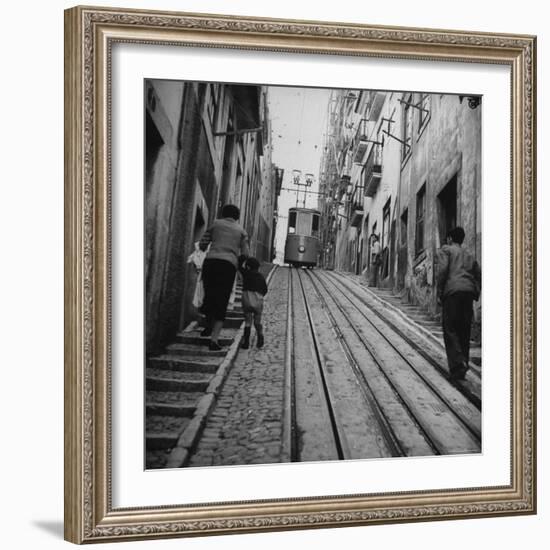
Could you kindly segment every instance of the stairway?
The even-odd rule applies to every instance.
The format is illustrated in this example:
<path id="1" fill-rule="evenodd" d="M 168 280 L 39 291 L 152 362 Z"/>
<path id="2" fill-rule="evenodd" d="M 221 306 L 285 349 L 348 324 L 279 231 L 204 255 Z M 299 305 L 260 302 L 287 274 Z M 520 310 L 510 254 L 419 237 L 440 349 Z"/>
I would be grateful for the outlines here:
<path id="1" fill-rule="evenodd" d="M 436 319 L 423 308 L 417 305 L 410 304 L 405 298 L 394 294 L 391 290 L 372 287 L 367 287 L 371 292 L 381 300 L 398 310 L 409 319 L 428 332 L 442 345 L 444 345 L 442 325 L 440 320 Z M 481 347 L 479 342 L 471 340 L 470 345 L 470 361 L 480 367 L 481 365 Z M 363 287 L 365 286 L 362 280 Z"/>
<path id="2" fill-rule="evenodd" d="M 147 359 L 146 371 L 146 469 L 170 467 L 172 451 L 184 440 L 191 443 L 199 432 L 197 421 L 197 410 L 201 408 L 201 414 L 213 402 L 212 395 L 208 395 L 220 383 L 215 378 L 229 351 L 236 353 L 236 346 L 233 346 L 243 319 L 241 308 L 242 289 L 238 281 L 234 303 L 229 306 L 219 342 L 224 348 L 220 351 L 211 351 L 207 349 L 211 338 L 200 336 L 202 329 L 195 321 L 176 336 L 175 341 L 166 347 L 163 354 Z"/>

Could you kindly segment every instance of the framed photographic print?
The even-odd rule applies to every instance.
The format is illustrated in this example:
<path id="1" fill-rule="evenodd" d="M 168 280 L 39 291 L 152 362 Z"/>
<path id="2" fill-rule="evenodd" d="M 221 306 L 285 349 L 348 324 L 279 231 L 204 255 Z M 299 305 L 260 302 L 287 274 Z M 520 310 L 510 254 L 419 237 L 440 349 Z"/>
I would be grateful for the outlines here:
<path id="1" fill-rule="evenodd" d="M 536 37 L 102 8 L 75 7 L 65 12 L 65 537 L 77 543 L 535 513 L 535 95 Z"/>

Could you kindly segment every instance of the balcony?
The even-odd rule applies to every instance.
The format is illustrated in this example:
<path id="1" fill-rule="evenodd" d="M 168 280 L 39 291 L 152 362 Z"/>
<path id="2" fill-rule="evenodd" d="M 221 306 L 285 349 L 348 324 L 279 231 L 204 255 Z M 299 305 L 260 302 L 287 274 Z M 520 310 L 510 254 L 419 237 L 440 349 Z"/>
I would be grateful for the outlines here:
<path id="1" fill-rule="evenodd" d="M 362 163 L 362 161 L 367 150 L 369 144 L 368 135 L 368 120 L 364 118 L 360 121 L 358 126 L 357 131 L 353 140 L 353 149 L 352 154 L 354 163 L 358 164 Z"/>
<path id="2" fill-rule="evenodd" d="M 346 175 L 341 177 L 337 188 L 337 197 L 338 201 L 342 201 L 344 196 L 348 191 L 348 189 L 350 185 L 350 177 Z"/>
<path id="3" fill-rule="evenodd" d="M 364 182 L 365 188 L 365 196 L 369 197 L 373 197 L 376 192 L 382 176 L 382 148 L 380 145 L 374 144 L 371 148 L 366 161 L 364 170 L 365 178 Z"/>
<path id="4" fill-rule="evenodd" d="M 347 147 L 339 153 L 337 169 L 338 169 L 338 175 L 342 178 L 349 178 L 351 174 L 350 149 Z"/>
<path id="5" fill-rule="evenodd" d="M 364 214 L 363 205 L 362 203 L 354 203 L 352 207 L 350 215 L 350 225 L 354 227 L 358 227 L 361 225 Z"/>

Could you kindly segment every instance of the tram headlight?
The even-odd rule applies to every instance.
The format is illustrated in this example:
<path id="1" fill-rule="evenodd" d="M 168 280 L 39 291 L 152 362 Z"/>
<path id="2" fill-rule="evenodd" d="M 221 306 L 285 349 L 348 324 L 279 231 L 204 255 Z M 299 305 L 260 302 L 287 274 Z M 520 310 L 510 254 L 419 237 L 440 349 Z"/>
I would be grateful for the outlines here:
<path id="1" fill-rule="evenodd" d="M 301 253 L 304 253 L 305 251 L 305 246 L 301 245 L 298 247 L 298 251 Z"/>

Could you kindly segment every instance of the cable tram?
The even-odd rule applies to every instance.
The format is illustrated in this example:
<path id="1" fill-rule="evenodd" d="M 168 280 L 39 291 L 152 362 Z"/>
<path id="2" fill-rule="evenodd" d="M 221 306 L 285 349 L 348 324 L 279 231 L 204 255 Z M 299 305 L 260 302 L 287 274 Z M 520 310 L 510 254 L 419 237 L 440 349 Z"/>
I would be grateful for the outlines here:
<path id="1" fill-rule="evenodd" d="M 317 265 L 320 246 L 319 234 L 320 228 L 320 213 L 318 210 L 294 207 L 289 209 L 288 216 L 288 225 L 285 245 L 284 262 L 295 267 L 305 267 L 312 268 Z"/>

